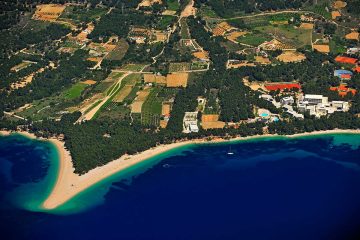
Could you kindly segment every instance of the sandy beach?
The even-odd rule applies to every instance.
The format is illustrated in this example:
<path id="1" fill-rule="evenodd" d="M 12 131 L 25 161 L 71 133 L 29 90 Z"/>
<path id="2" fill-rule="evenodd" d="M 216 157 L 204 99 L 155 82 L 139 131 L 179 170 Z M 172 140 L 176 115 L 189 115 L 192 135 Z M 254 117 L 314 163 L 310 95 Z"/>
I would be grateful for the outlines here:
<path id="1" fill-rule="evenodd" d="M 134 155 L 125 155 L 117 159 L 112 161 L 105 165 L 94 169 L 83 175 L 75 174 L 70 152 L 66 150 L 62 141 L 55 139 L 45 139 L 52 142 L 58 148 L 60 163 L 57 181 L 53 190 L 43 204 L 43 208 L 46 210 L 54 209 L 66 202 L 81 192 L 92 186 L 98 182 L 116 173 L 148 159 L 152 157 L 178 147 L 184 146 L 190 144 L 218 143 L 221 142 L 238 141 L 275 136 L 280 136 L 278 135 L 260 135 L 258 136 L 240 137 L 229 140 L 225 140 L 221 138 L 216 138 L 210 141 L 203 139 L 192 140 L 174 143 L 166 145 L 161 145 Z M 291 138 L 303 136 L 308 136 L 339 133 L 353 133 L 360 134 L 360 130 L 329 130 L 327 131 L 320 131 L 309 133 L 304 133 L 286 136 L 281 136 Z M 25 132 L 16 132 L 31 138 L 36 138 L 35 135 Z M 9 131 L 0 131 L 0 134 L 5 136 L 11 134 Z"/>

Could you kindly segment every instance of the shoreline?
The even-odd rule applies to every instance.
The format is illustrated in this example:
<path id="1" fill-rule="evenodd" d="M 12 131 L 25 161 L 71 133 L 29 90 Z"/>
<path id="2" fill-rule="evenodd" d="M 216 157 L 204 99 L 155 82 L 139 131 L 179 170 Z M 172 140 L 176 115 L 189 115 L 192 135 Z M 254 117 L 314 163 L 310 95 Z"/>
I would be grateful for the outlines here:
<path id="1" fill-rule="evenodd" d="M 302 133 L 291 135 L 281 135 L 273 134 L 259 135 L 244 137 L 238 137 L 227 140 L 222 138 L 215 138 L 211 140 L 201 139 L 188 140 L 164 145 L 160 145 L 133 155 L 124 155 L 102 166 L 97 167 L 82 175 L 75 174 L 70 152 L 64 148 L 65 143 L 55 138 L 46 139 L 44 138 L 37 138 L 34 134 L 22 131 L 18 132 L 4 131 L 0 131 L 0 136 L 8 136 L 14 133 L 20 134 L 31 139 L 37 139 L 49 141 L 55 145 L 58 151 L 59 159 L 59 166 L 57 180 L 50 194 L 41 206 L 45 211 L 53 210 L 65 203 L 80 193 L 91 187 L 97 183 L 119 172 L 146 160 L 173 149 L 193 144 L 208 144 L 232 142 L 243 141 L 254 139 L 260 139 L 270 137 L 299 138 L 298 137 L 345 133 L 354 134 L 360 134 L 360 130 L 344 130 L 337 129 L 333 130 L 319 131 Z"/>

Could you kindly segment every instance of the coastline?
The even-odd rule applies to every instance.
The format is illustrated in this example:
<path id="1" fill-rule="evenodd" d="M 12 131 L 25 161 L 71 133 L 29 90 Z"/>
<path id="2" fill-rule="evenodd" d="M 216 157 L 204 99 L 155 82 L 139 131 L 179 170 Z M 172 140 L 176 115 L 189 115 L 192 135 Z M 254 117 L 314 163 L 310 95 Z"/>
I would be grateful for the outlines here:
<path id="1" fill-rule="evenodd" d="M 124 155 L 104 165 L 91 170 L 82 176 L 74 173 L 74 169 L 70 152 L 65 149 L 64 142 L 54 138 L 47 139 L 41 138 L 39 140 L 47 140 L 53 143 L 56 147 L 58 151 L 60 163 L 59 164 L 58 176 L 55 185 L 47 199 L 43 202 L 42 207 L 45 210 L 52 210 L 65 203 L 80 193 L 84 191 L 102 180 L 130 167 L 135 165 L 148 159 L 173 149 L 193 144 L 207 144 L 231 142 L 242 141 L 272 137 L 296 138 L 305 136 L 309 136 L 344 133 L 360 134 L 360 130 L 345 130 L 335 129 L 337 130 L 332 130 L 309 132 L 291 135 L 275 135 L 271 134 L 250 136 L 246 137 L 239 137 L 227 140 L 222 138 L 216 138 L 209 141 L 206 139 L 198 139 L 190 140 L 157 146 L 134 155 Z M 32 139 L 38 138 L 33 134 L 22 131 L 18 132 L 0 131 L 0 135 L 5 136 L 15 133 L 20 134 Z"/>

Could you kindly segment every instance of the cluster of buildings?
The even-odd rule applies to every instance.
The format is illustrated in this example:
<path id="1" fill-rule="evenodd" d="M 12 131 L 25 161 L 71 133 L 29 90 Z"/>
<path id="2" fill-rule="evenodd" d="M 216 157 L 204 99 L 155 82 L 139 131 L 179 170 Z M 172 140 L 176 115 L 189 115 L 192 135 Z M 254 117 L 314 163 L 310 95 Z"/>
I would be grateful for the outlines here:
<path id="1" fill-rule="evenodd" d="M 149 29 L 141 27 L 133 27 L 130 31 L 128 37 L 129 40 L 133 41 L 138 44 L 143 44 L 147 42 L 151 43 L 160 42 L 164 42 L 167 40 L 169 33 L 168 31 L 163 31 L 151 29 Z"/>
<path id="2" fill-rule="evenodd" d="M 274 100 L 272 96 L 263 93 L 260 97 L 272 103 L 275 107 L 284 109 L 286 113 L 287 113 L 298 119 L 304 119 L 304 113 L 307 112 L 312 116 L 319 117 L 334 113 L 335 112 L 345 112 L 349 110 L 350 104 L 346 101 L 329 101 L 328 98 L 322 95 L 305 94 L 305 95 L 299 93 L 297 103 L 293 96 L 288 96 L 284 97 L 278 102 Z M 293 106 L 296 102 L 297 111 L 295 111 Z"/>
<path id="3" fill-rule="evenodd" d="M 300 96 L 297 106 L 299 111 L 304 112 L 309 112 L 310 115 L 318 117 L 324 116 L 338 111 L 341 112 L 345 112 L 349 110 L 349 103 L 345 101 L 330 101 L 327 99 L 329 98 L 322 95 L 318 95 L 307 94 Z"/>
<path id="4" fill-rule="evenodd" d="M 196 111 L 194 112 L 185 112 L 185 114 L 183 120 L 183 133 L 188 133 L 197 132 L 199 131 L 198 122 L 198 112 Z"/>

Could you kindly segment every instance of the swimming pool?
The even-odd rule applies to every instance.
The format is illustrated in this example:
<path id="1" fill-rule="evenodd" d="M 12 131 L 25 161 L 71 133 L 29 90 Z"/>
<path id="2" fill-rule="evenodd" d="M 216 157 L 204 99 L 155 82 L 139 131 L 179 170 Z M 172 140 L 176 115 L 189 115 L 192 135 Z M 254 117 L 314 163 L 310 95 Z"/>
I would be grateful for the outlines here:
<path id="1" fill-rule="evenodd" d="M 260 116 L 263 117 L 268 117 L 270 115 L 267 113 L 261 113 Z"/>

